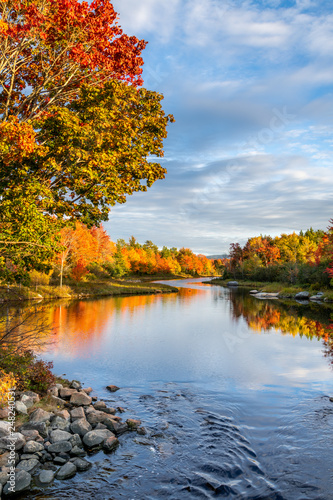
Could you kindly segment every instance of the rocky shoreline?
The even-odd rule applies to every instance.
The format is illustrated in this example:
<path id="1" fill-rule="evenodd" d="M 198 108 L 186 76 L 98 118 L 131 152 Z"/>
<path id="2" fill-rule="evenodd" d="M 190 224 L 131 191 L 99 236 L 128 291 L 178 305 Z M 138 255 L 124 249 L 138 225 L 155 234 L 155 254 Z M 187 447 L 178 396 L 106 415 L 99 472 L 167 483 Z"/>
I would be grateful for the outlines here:
<path id="1" fill-rule="evenodd" d="M 120 436 L 125 432 L 134 431 L 140 434 L 146 433 L 139 420 L 128 418 L 125 422 L 115 413 L 123 413 L 125 409 L 110 407 L 103 401 L 91 396 L 92 388 L 83 388 L 80 382 L 72 381 L 69 388 L 57 383 L 48 390 L 49 399 L 56 409 L 52 411 L 47 411 L 38 406 L 40 399 L 37 393 L 29 391 L 16 393 L 15 414 L 27 415 L 28 420 L 13 429 L 13 408 L 0 410 L 0 497 L 7 497 L 36 488 L 42 490 L 52 484 L 54 480 L 64 480 L 74 477 L 77 473 L 90 469 L 91 463 L 84 457 L 95 451 L 102 450 L 106 453 L 111 453 L 117 448 Z M 111 385 L 106 388 L 112 392 L 116 392 L 118 387 Z"/>

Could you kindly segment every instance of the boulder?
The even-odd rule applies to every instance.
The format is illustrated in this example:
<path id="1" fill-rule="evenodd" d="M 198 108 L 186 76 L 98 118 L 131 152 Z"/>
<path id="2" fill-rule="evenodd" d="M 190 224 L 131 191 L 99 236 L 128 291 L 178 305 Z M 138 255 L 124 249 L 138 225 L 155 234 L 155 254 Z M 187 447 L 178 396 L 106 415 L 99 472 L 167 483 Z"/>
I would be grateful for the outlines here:
<path id="1" fill-rule="evenodd" d="M 80 382 L 76 380 L 73 380 L 70 385 L 71 388 L 78 390 L 82 389 L 82 386 Z"/>
<path id="2" fill-rule="evenodd" d="M 23 451 L 25 453 L 35 453 L 40 452 L 44 450 L 44 445 L 35 441 L 28 441 L 25 445 Z"/>
<path id="3" fill-rule="evenodd" d="M 109 417 L 103 421 L 104 425 L 106 425 L 109 430 L 117 434 L 121 434 L 129 430 L 127 424 L 120 422 L 110 417 Z"/>
<path id="4" fill-rule="evenodd" d="M 83 441 L 85 445 L 89 448 L 94 448 L 94 447 L 102 445 L 103 442 L 110 437 L 113 437 L 114 435 L 112 432 L 106 429 L 104 430 L 100 429 L 102 430 L 93 430 L 85 434 L 84 438 L 83 436 Z"/>
<path id="5" fill-rule="evenodd" d="M 23 434 L 16 432 L 17 433 L 12 433 L 11 435 L 0 438 L 0 449 L 10 449 L 9 446 L 15 445 L 15 450 L 17 451 L 23 448 L 26 442 Z"/>
<path id="6" fill-rule="evenodd" d="M 55 385 L 53 386 L 52 386 L 47 390 L 47 394 L 50 396 L 52 396 L 52 395 L 56 397 L 60 396 L 59 395 L 59 390 L 57 386 Z"/>
<path id="7" fill-rule="evenodd" d="M 16 473 L 15 478 L 15 493 L 16 493 L 29 489 L 31 483 L 31 479 L 32 479 L 30 474 L 24 470 L 20 470 Z M 10 482 L 7 482 L 3 490 L 6 495 L 11 494 L 10 490 L 11 486 Z"/>
<path id="8" fill-rule="evenodd" d="M 3 468 L 0 473 L 0 485 L 4 486 L 8 479 L 8 476 L 9 468 Z"/>
<path id="9" fill-rule="evenodd" d="M 104 411 L 106 407 L 107 407 L 105 402 L 103 401 L 98 401 L 93 404 L 95 405 L 93 405 L 96 410 Z"/>
<path id="10" fill-rule="evenodd" d="M 85 393 L 83 392 L 79 392 L 81 393 L 75 393 L 71 395 L 70 402 L 71 404 L 77 406 L 88 406 L 91 404 L 92 400 L 92 398 Z"/>
<path id="11" fill-rule="evenodd" d="M 2 421 L 0 421 L 0 438 L 6 436 L 7 436 L 10 434 L 11 430 L 10 426 L 10 422 Z"/>
<path id="12" fill-rule="evenodd" d="M 306 291 L 302 291 L 298 293 L 297 293 L 294 298 L 297 300 L 305 300 L 309 299 L 310 295 L 310 293 Z"/>
<path id="13" fill-rule="evenodd" d="M 227 284 L 227 286 L 238 286 L 238 282 L 236 281 L 229 281 Z"/>
<path id="14" fill-rule="evenodd" d="M 103 423 L 103 422 L 108 416 L 106 413 L 101 411 L 96 410 L 94 411 L 88 413 L 90 414 L 87 414 L 87 419 L 90 424 L 95 425 L 99 423 Z"/>
<path id="15" fill-rule="evenodd" d="M 9 415 L 9 409 L 7 408 L 3 408 L 1 409 L 0 407 L 0 419 L 7 419 Z"/>
<path id="16" fill-rule="evenodd" d="M 41 437 L 38 432 L 37 430 L 26 430 L 22 429 L 21 432 L 24 436 L 27 442 L 30 441 L 35 441 L 36 439 Z"/>
<path id="17" fill-rule="evenodd" d="M 109 385 L 105 387 L 111 392 L 115 392 L 119 390 L 120 388 L 115 385 Z"/>
<path id="18" fill-rule="evenodd" d="M 73 457 L 83 457 L 87 455 L 87 453 L 81 448 L 77 446 L 73 446 L 72 451 L 71 449 L 70 455 Z"/>
<path id="19" fill-rule="evenodd" d="M 108 438 L 103 442 L 103 449 L 108 452 L 112 451 L 119 445 L 119 441 L 118 440 L 115 436 L 112 436 Z"/>
<path id="20" fill-rule="evenodd" d="M 66 420 L 61 417 L 57 416 L 53 416 L 51 421 L 50 426 L 52 429 L 59 429 L 65 431 L 69 431 L 70 423 L 70 421 Z"/>
<path id="21" fill-rule="evenodd" d="M 114 415 L 116 412 L 115 408 L 109 407 L 107 407 L 103 409 L 103 412 L 109 414 Z"/>
<path id="22" fill-rule="evenodd" d="M 259 292 L 256 290 L 252 290 L 248 293 L 252 294 L 256 294 Z"/>
<path id="23" fill-rule="evenodd" d="M 59 407 L 63 407 L 69 404 L 64 401 L 64 400 L 58 397 L 51 395 L 50 400 Z"/>
<path id="24" fill-rule="evenodd" d="M 69 400 L 73 394 L 77 393 L 77 390 L 72 388 L 61 388 L 59 392 L 60 398 L 64 399 Z"/>
<path id="25" fill-rule="evenodd" d="M 141 421 L 139 420 L 131 419 L 127 419 L 126 422 L 130 430 L 137 430 L 137 428 L 141 425 Z"/>
<path id="26" fill-rule="evenodd" d="M 31 421 L 33 422 L 28 422 L 22 425 L 20 429 L 21 430 L 36 430 L 43 438 L 47 437 L 48 433 L 48 429 L 46 423 L 47 422 L 35 422 Z"/>
<path id="27" fill-rule="evenodd" d="M 50 439 L 51 443 L 56 443 L 60 441 L 69 441 L 70 438 L 71 440 L 72 435 L 71 433 L 58 429 L 57 429 L 50 432 Z"/>
<path id="28" fill-rule="evenodd" d="M 31 473 L 36 469 L 39 464 L 39 462 L 37 459 L 33 458 L 27 460 L 23 460 L 17 465 L 17 469 L 26 471 L 27 472 Z"/>
<path id="29" fill-rule="evenodd" d="M 53 463 L 57 465 L 64 465 L 68 460 L 59 456 L 58 456 L 54 458 Z"/>
<path id="30" fill-rule="evenodd" d="M 60 468 L 56 475 L 56 478 L 60 480 L 64 480 L 72 477 L 76 474 L 77 470 L 76 466 L 71 462 L 68 462 Z"/>
<path id="31" fill-rule="evenodd" d="M 102 423 L 99 423 L 93 428 L 97 430 L 100 429 L 107 429 L 107 426 Z"/>
<path id="32" fill-rule="evenodd" d="M 83 444 L 81 438 L 79 434 L 75 433 L 76 434 L 73 434 L 69 441 L 71 443 L 72 447 L 76 446 L 83 447 Z"/>
<path id="33" fill-rule="evenodd" d="M 85 414 L 84 410 L 81 406 L 76 408 L 75 407 L 72 411 L 71 409 L 70 413 L 72 421 L 74 421 L 78 419 L 85 418 Z"/>
<path id="34" fill-rule="evenodd" d="M 23 394 L 21 397 L 21 401 L 28 409 L 32 408 L 35 403 L 35 400 L 36 398 L 32 396 L 28 396 L 27 394 Z"/>
<path id="35" fill-rule="evenodd" d="M 94 390 L 90 387 L 86 388 L 83 388 L 83 390 L 86 394 L 90 395 L 89 394 Z"/>
<path id="36" fill-rule="evenodd" d="M 38 479 L 42 485 L 46 485 L 52 483 L 54 479 L 55 475 L 55 472 L 51 470 L 43 470 L 39 475 Z"/>
<path id="37" fill-rule="evenodd" d="M 67 440 L 65 441 L 59 441 L 55 443 L 50 444 L 48 447 L 48 453 L 57 453 L 55 454 L 62 453 L 66 453 L 71 451 L 72 450 L 72 446 L 70 442 Z"/>
<path id="38" fill-rule="evenodd" d="M 40 408 L 39 408 L 35 410 L 30 414 L 29 422 L 34 423 L 48 422 L 54 414 L 46 411 Z"/>
<path id="39" fill-rule="evenodd" d="M 85 460 L 81 458 L 76 458 L 72 463 L 76 466 L 77 470 L 81 472 L 84 471 L 88 470 L 91 466 L 92 464 L 86 460 Z"/>
<path id="40" fill-rule="evenodd" d="M 69 422 L 71 417 L 69 412 L 65 409 L 63 410 L 59 410 L 55 412 L 55 416 L 59 417 Z"/>
<path id="41" fill-rule="evenodd" d="M 78 434 L 80 436 L 84 436 L 87 432 L 91 431 L 92 428 L 89 422 L 84 418 L 82 418 L 75 420 L 71 425 L 71 430 L 74 434 Z"/>
<path id="42" fill-rule="evenodd" d="M 22 414 L 27 414 L 27 406 L 21 401 L 16 401 L 15 404 L 15 408 L 17 412 L 17 413 Z M 32 398 L 31 401 L 32 403 Z"/>
<path id="43" fill-rule="evenodd" d="M 21 393 L 21 401 L 25 402 L 25 397 L 32 398 L 34 404 L 39 402 L 40 400 L 39 395 L 37 393 L 30 391 L 23 391 L 25 392 Z"/>

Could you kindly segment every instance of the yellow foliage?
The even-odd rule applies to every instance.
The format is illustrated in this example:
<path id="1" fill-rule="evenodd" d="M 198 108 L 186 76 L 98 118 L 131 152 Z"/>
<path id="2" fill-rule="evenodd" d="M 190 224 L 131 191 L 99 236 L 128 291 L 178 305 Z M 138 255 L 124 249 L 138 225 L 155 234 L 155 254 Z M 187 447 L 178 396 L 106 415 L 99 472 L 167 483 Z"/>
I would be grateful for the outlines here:
<path id="1" fill-rule="evenodd" d="M 8 393 L 11 389 L 15 387 L 16 381 L 12 373 L 8 374 L 0 370 L 0 408 L 2 408 L 8 406 Z"/>

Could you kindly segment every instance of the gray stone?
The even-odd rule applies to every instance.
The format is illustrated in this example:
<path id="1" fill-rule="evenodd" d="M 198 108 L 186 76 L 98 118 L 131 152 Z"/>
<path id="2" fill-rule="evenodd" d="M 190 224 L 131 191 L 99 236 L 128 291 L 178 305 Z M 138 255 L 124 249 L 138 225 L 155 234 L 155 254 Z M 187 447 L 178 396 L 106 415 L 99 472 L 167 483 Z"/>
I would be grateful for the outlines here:
<path id="1" fill-rule="evenodd" d="M 30 414 L 29 422 L 33 423 L 48 422 L 54 414 L 46 411 L 40 408 L 39 408 L 35 410 Z"/>
<path id="2" fill-rule="evenodd" d="M 59 390 L 63 388 L 63 385 L 59 383 L 55 384 L 55 385 L 57 388 Z"/>
<path id="3" fill-rule="evenodd" d="M 52 395 L 56 397 L 60 396 L 59 395 L 59 390 L 56 385 L 52 386 L 47 390 L 47 394 L 51 396 Z"/>
<path id="4" fill-rule="evenodd" d="M 315 295 L 310 297 L 310 301 L 322 301 L 322 296 Z"/>
<path id="5" fill-rule="evenodd" d="M 39 461 L 36 459 L 30 459 L 28 460 L 24 460 L 20 462 L 17 466 L 17 469 L 24 470 L 30 473 L 36 469 L 39 464 Z"/>
<path id="6" fill-rule="evenodd" d="M 105 387 L 111 392 L 115 392 L 119 390 L 120 388 L 114 385 L 109 385 Z"/>
<path id="7" fill-rule="evenodd" d="M 86 460 L 85 460 L 81 458 L 76 458 L 73 462 L 77 469 L 80 472 L 88 470 L 91 466 L 92 464 Z"/>
<path id="8" fill-rule="evenodd" d="M 114 450 L 119 444 L 119 443 L 118 439 L 114 436 L 112 436 L 108 438 L 103 442 L 103 449 L 108 452 L 110 452 Z"/>
<path id="9" fill-rule="evenodd" d="M 137 430 L 137 433 L 140 435 L 146 435 L 147 433 L 147 432 L 146 428 L 142 426 L 141 428 L 140 426 Z"/>
<path id="10" fill-rule="evenodd" d="M 53 461 L 55 463 L 53 464 L 59 465 L 63 465 L 68 461 L 64 458 L 58 457 L 55 457 Z"/>
<path id="11" fill-rule="evenodd" d="M 0 438 L 3 437 L 7 436 L 9 435 L 11 430 L 10 427 L 10 423 L 5 421 L 0 421 Z"/>
<path id="12" fill-rule="evenodd" d="M 69 400 L 73 394 L 77 393 L 77 389 L 63 388 L 59 390 L 60 398 L 64 399 Z"/>
<path id="13" fill-rule="evenodd" d="M 54 412 L 55 414 L 55 416 L 59 417 L 67 421 L 70 421 L 71 417 L 70 413 L 65 409 L 61 410 L 58 410 Z"/>
<path id="14" fill-rule="evenodd" d="M 40 438 L 40 436 L 37 430 L 28 430 L 22 429 L 21 432 L 24 436 L 27 442 L 30 441 L 34 441 L 38 438 Z"/>
<path id="15" fill-rule="evenodd" d="M 252 294 L 256 294 L 259 292 L 256 290 L 252 290 L 248 293 Z"/>
<path id="16" fill-rule="evenodd" d="M 7 408 L 0 408 L 0 419 L 7 419 L 9 416 L 9 409 Z"/>
<path id="17" fill-rule="evenodd" d="M 96 410 L 95 410 L 87 414 L 87 419 L 90 424 L 95 425 L 99 423 L 103 423 L 106 418 L 108 418 L 108 416 L 105 412 Z"/>
<path id="18" fill-rule="evenodd" d="M 20 455 L 20 460 L 24 460 L 35 459 L 39 460 L 41 457 L 38 456 L 37 453 L 22 453 L 24 454 Z"/>
<path id="19" fill-rule="evenodd" d="M 87 432 L 91 431 L 92 428 L 89 422 L 84 418 L 82 418 L 75 420 L 71 425 L 71 431 L 75 434 L 79 434 L 80 436 L 84 436 Z"/>
<path id="20" fill-rule="evenodd" d="M 92 400 L 90 396 L 83 392 L 79 393 L 73 394 L 72 395 L 70 399 L 70 403 L 77 406 L 88 406 L 91 404 Z"/>
<path id="21" fill-rule="evenodd" d="M 126 422 L 130 430 L 137 430 L 137 428 L 141 425 L 141 421 L 139 420 L 131 419 L 127 419 Z"/>
<path id="22" fill-rule="evenodd" d="M 10 452 L 8 451 L 0 455 L 0 467 L 2 468 L 8 466 L 8 462 L 10 458 Z"/>
<path id="23" fill-rule="evenodd" d="M 236 281 L 229 281 L 227 284 L 227 286 L 238 286 L 238 282 Z"/>
<path id="24" fill-rule="evenodd" d="M 29 489 L 31 482 L 31 476 L 27 471 L 23 470 L 20 470 L 16 473 L 15 478 L 15 493 L 16 493 Z M 10 490 L 11 486 L 10 482 L 7 482 L 3 490 L 6 495 L 11 494 Z"/>
<path id="25" fill-rule="evenodd" d="M 103 423 L 106 425 L 109 430 L 117 434 L 121 434 L 129 430 L 127 424 L 120 422 L 110 417 L 108 417 Z"/>
<path id="26" fill-rule="evenodd" d="M 43 470 L 39 475 L 38 480 L 39 478 L 40 483 L 45 485 L 48 484 L 52 483 L 53 479 L 54 481 L 55 473 L 51 470 Z"/>
<path id="27" fill-rule="evenodd" d="M 86 394 L 90 395 L 89 394 L 94 390 L 90 387 L 86 388 L 83 388 L 83 390 Z"/>
<path id="28" fill-rule="evenodd" d="M 110 437 L 114 436 L 114 434 L 110 431 L 106 429 L 104 430 L 93 430 L 85 434 L 84 438 L 83 436 L 83 441 L 85 445 L 89 448 L 93 448 L 97 446 L 100 446 L 103 442 L 104 441 Z"/>
<path id="29" fill-rule="evenodd" d="M 61 441 L 68 441 L 72 436 L 72 434 L 68 432 L 58 429 L 57 429 L 50 432 L 50 439 L 51 443 L 55 443 Z"/>
<path id="30" fill-rule="evenodd" d="M 73 380 L 71 383 L 70 387 L 74 389 L 79 390 L 83 387 L 82 386 L 80 382 L 76 380 Z"/>
<path id="31" fill-rule="evenodd" d="M 71 449 L 70 455 L 74 457 L 83 457 L 87 455 L 87 453 L 81 448 L 77 446 L 73 446 L 72 451 Z"/>
<path id="32" fill-rule="evenodd" d="M 85 413 L 83 408 L 81 407 L 77 407 L 70 411 L 70 416 L 71 414 L 72 421 L 74 421 L 78 419 L 85 418 Z"/>
<path id="33" fill-rule="evenodd" d="M 68 432 L 70 428 L 70 422 L 58 416 L 54 416 L 51 421 L 50 426 L 53 429 L 57 429 L 61 430 L 66 431 Z"/>
<path id="34" fill-rule="evenodd" d="M 0 448 L 3 449 L 10 449 L 9 446 L 15 445 L 15 450 L 17 451 L 23 448 L 26 442 L 24 437 L 21 433 L 15 432 L 17 433 L 12 433 L 11 435 L 0 438 Z"/>
<path id="35" fill-rule="evenodd" d="M 309 298 L 310 297 L 310 293 L 306 291 L 300 291 L 302 292 L 297 293 L 294 298 L 297 299 L 305 300 Z"/>
<path id="36" fill-rule="evenodd" d="M 34 403 L 34 404 L 39 402 L 40 400 L 39 395 L 37 393 L 30 391 L 26 391 L 21 394 L 21 399 L 24 403 L 25 397 L 27 397 L 32 398 Z"/>
<path id="37" fill-rule="evenodd" d="M 101 429 L 106 429 L 107 427 L 107 426 L 101 423 L 98 423 L 95 427 L 96 430 Z"/>
<path id="38" fill-rule="evenodd" d="M 109 407 L 107 407 L 103 409 L 103 411 L 104 413 L 114 415 L 116 412 L 115 408 Z"/>
<path id="39" fill-rule="evenodd" d="M 8 479 L 8 476 L 9 468 L 3 468 L 0 473 L 0 485 L 4 486 Z"/>
<path id="40" fill-rule="evenodd" d="M 25 445 L 23 450 L 25 454 L 26 453 L 34 453 L 39 452 L 44 450 L 44 448 L 43 444 L 33 441 L 28 441 Z"/>
<path id="41" fill-rule="evenodd" d="M 48 431 L 47 426 L 45 422 L 27 422 L 21 426 L 20 430 L 36 430 L 41 436 L 45 438 L 48 434 Z"/>
<path id="42" fill-rule="evenodd" d="M 56 478 L 60 480 L 62 480 L 67 479 L 72 477 L 76 474 L 77 470 L 76 466 L 72 463 L 70 462 L 68 462 L 60 468 L 56 475 Z"/>
<path id="43" fill-rule="evenodd" d="M 32 408 L 35 403 L 35 398 L 31 396 L 29 396 L 25 394 L 24 393 L 21 397 L 21 401 L 28 409 Z"/>
<path id="44" fill-rule="evenodd" d="M 77 446 L 82 447 L 83 445 L 82 440 L 79 434 L 75 433 L 71 438 L 69 441 L 72 445 L 72 447 Z"/>
<path id="45" fill-rule="evenodd" d="M 16 411 L 20 414 L 27 414 L 27 406 L 21 401 L 16 401 L 15 403 L 15 407 Z"/>
<path id="46" fill-rule="evenodd" d="M 70 442 L 68 441 L 58 441 L 58 442 L 50 444 L 47 451 L 50 453 L 62 453 L 62 452 L 66 453 L 71 451 L 72 450 L 72 446 Z"/>
<path id="47" fill-rule="evenodd" d="M 106 403 L 103 401 L 98 401 L 93 405 L 96 410 L 100 410 L 104 411 L 104 410 L 106 407 Z"/>
<path id="48" fill-rule="evenodd" d="M 66 406 L 66 402 L 62 399 L 58 397 L 51 395 L 50 400 L 51 398 L 51 401 L 59 407 L 63 407 Z"/>

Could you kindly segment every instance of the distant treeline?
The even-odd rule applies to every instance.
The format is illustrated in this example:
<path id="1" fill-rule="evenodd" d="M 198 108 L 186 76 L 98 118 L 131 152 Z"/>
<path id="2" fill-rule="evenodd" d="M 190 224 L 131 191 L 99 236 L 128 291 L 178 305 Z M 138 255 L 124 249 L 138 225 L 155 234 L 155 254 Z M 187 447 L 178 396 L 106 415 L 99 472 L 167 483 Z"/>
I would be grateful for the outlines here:
<path id="1" fill-rule="evenodd" d="M 333 275 L 333 220 L 330 220 L 330 225 L 326 231 L 309 229 L 304 232 L 285 234 L 275 237 L 265 235 L 249 238 L 244 247 L 237 243 L 231 244 L 229 258 L 222 260 L 222 265 L 219 269 L 224 278 L 246 279 L 256 281 L 271 281 L 287 282 L 293 284 L 312 284 L 314 288 L 322 286 L 328 286 Z"/>

